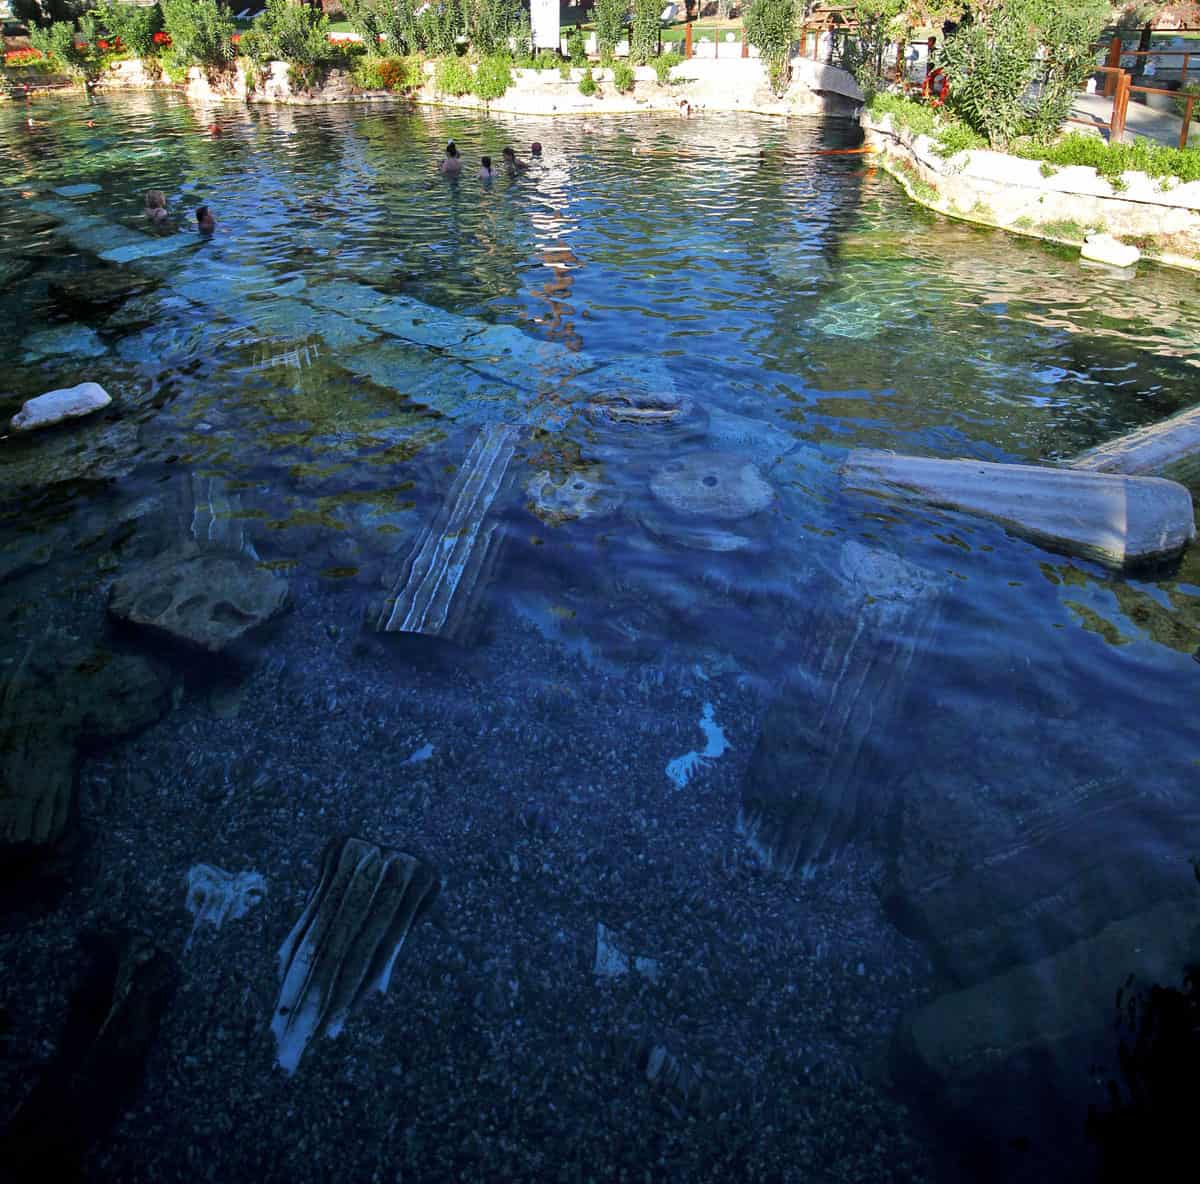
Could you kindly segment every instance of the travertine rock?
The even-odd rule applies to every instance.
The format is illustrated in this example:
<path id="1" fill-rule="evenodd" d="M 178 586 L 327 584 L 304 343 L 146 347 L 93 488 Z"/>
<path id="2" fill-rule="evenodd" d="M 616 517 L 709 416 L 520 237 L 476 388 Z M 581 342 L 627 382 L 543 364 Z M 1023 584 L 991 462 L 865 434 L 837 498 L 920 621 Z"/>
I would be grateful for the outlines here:
<path id="1" fill-rule="evenodd" d="M 112 398 L 98 383 L 85 382 L 72 387 L 55 390 L 26 401 L 10 422 L 10 429 L 14 432 L 27 432 L 53 425 L 64 421 L 89 415 L 111 404 Z"/>
<path id="2" fill-rule="evenodd" d="M 1123 243 L 1109 234 L 1094 234 L 1086 236 L 1080 253 L 1082 259 L 1103 263 L 1122 268 L 1132 267 L 1141 259 L 1141 251 L 1135 246 Z"/>
<path id="3" fill-rule="evenodd" d="M 216 653 L 286 610 L 288 598 L 288 582 L 262 569 L 242 554 L 197 553 L 169 553 L 114 581 L 108 609 L 115 617 L 164 632 L 172 638 Z"/>

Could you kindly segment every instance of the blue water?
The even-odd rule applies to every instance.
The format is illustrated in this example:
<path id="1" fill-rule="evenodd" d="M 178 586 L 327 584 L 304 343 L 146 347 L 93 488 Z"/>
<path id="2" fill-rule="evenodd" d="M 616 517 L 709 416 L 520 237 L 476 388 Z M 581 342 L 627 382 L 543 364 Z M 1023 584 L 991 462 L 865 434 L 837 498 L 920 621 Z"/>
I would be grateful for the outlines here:
<path id="1" fill-rule="evenodd" d="M 55 910 L 3 932 L 10 1040 L 1 1071 L 15 1098 L 60 1024 L 67 988 L 39 985 L 76 955 L 75 932 L 99 910 L 146 931 L 181 960 L 181 985 L 146 1069 L 145 1090 L 86 1160 L 93 1179 L 247 1178 L 265 1167 L 316 1180 L 333 1153 L 363 1177 L 382 1165 L 423 1179 L 825 1179 L 932 1179 L 950 1142 L 898 1081 L 893 1036 L 929 999 L 1061 949 L 1161 900 L 1166 864 L 1187 888 L 1196 746 L 1186 714 L 1200 645 L 1197 560 L 1136 580 L 1042 549 L 982 520 L 845 493 L 838 470 L 853 447 L 1002 461 L 1052 461 L 1191 405 L 1200 358 L 1200 303 L 1193 278 L 1146 266 L 1133 281 L 1041 244 L 957 224 L 917 210 L 866 155 L 822 155 L 859 139 L 850 123 L 739 117 L 535 120 L 395 109 L 199 109 L 163 95 L 0 107 L 0 413 L 48 389 L 97 380 L 115 399 L 109 413 L 33 441 L 0 440 L 0 602 L 5 670 L 69 642 L 152 656 L 173 688 L 170 710 L 137 737 L 80 749 L 78 819 L 92 841 Z M 315 1042 L 290 1082 L 276 1068 L 269 1033 L 278 949 L 311 888 L 323 842 L 342 831 L 421 854 L 442 873 L 442 920 L 409 940 L 387 997 L 362 1005 L 338 1040 Z M 1029 948 L 962 966 L 909 916 L 915 880 L 962 874 L 1018 847 L 1058 860 L 1053 840 L 1114 802 L 1138 821 L 1113 859 L 1134 880 L 1144 861 L 1155 887 L 1087 901 L 1057 929 L 1036 919 L 1062 905 L 1053 891 L 1031 901 Z M 245 642 L 226 668 L 107 617 L 111 581 L 180 546 L 233 553 L 288 580 L 292 610 Z M 478 435 L 511 426 L 517 450 L 490 519 L 504 541 L 481 574 L 462 636 L 448 643 L 373 628 Z M 815 733 L 796 785 L 863 780 L 828 860 L 785 878 L 743 817 L 780 710 Z M 265 876 L 266 900 L 190 945 L 183 879 L 197 862 Z M 658 1046 L 719 1082 L 710 1111 L 646 1076 Z M 595 922 L 620 929 L 620 949 L 661 963 L 660 978 L 593 974 Z M 153 286 L 105 305 L 64 302 L 61 284 L 100 267 Z M 479 182 L 477 157 L 540 140 L 545 154 L 518 177 Z M 669 466 L 701 455 L 725 483 L 749 482 L 725 508 Z M 666 427 L 605 418 L 613 396 L 634 393 L 672 409 Z M 176 230 L 154 237 L 140 212 L 146 189 L 165 189 Z M 434 171 L 447 136 L 468 161 L 456 183 Z M 205 202 L 219 222 L 210 240 L 195 233 L 191 209 Z"/>

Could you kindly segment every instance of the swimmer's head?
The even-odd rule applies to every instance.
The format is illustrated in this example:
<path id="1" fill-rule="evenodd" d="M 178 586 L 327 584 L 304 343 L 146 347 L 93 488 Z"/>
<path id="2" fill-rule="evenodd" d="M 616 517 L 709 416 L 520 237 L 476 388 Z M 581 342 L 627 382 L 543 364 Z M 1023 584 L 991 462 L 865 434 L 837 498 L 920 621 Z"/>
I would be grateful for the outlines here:
<path id="1" fill-rule="evenodd" d="M 532 156 L 537 157 L 541 156 L 542 152 L 542 145 L 538 142 L 534 141 L 531 145 L 530 151 Z"/>
<path id="2" fill-rule="evenodd" d="M 515 160 L 515 153 L 512 147 L 506 147 L 502 150 L 502 154 L 506 160 L 511 161 Z"/>
<path id="3" fill-rule="evenodd" d="M 447 157 L 456 157 L 459 155 L 457 147 L 454 140 L 450 139 L 447 143 L 445 151 Z"/>
<path id="4" fill-rule="evenodd" d="M 211 233 L 215 227 L 215 219 L 208 206 L 202 206 L 197 208 L 195 212 L 198 228 L 201 233 Z"/>
<path id="5" fill-rule="evenodd" d="M 163 190 L 148 190 L 145 195 L 145 206 L 147 210 L 162 209 L 166 209 L 166 196 Z"/>
<path id="6" fill-rule="evenodd" d="M 484 168 L 490 170 L 492 166 L 492 161 L 490 156 L 482 156 L 481 159 L 481 163 Z"/>

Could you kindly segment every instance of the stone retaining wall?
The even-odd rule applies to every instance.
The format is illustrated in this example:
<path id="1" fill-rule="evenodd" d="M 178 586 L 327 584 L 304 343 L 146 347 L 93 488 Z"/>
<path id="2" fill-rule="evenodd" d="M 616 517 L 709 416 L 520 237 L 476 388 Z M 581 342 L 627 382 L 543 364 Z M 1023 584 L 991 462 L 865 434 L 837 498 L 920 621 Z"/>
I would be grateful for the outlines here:
<path id="1" fill-rule="evenodd" d="M 534 115 L 565 114 L 598 115 L 677 110 L 682 98 L 695 110 L 738 111 L 776 115 L 829 114 L 854 117 L 861 107 L 862 95 L 852 77 L 844 71 L 799 58 L 793 60 L 793 81 L 781 98 L 770 92 L 764 67 L 756 58 L 715 60 L 691 59 L 673 68 L 668 84 L 660 86 L 652 67 L 634 67 L 634 90 L 621 95 L 612 84 L 612 71 L 592 66 L 600 93 L 589 98 L 578 91 L 583 69 L 572 69 L 565 80 L 557 70 L 513 70 L 514 84 L 504 96 L 487 104 L 474 96 L 452 97 L 438 94 L 433 85 L 434 63 L 425 63 L 426 83 L 412 96 L 355 90 L 346 71 L 332 69 L 321 86 L 310 90 L 292 87 L 286 62 L 271 62 L 264 67 L 256 86 L 249 87 L 243 62 L 222 73 L 191 67 L 185 89 L 189 97 L 203 102 L 225 100 L 298 104 L 317 104 L 406 99 L 421 103 Z M 115 63 L 96 84 L 97 89 L 141 89 L 170 83 L 135 58 Z"/>
<path id="2" fill-rule="evenodd" d="M 1087 233 L 1104 232 L 1138 246 L 1147 257 L 1171 266 L 1200 271 L 1200 182 L 1176 183 L 1133 172 L 1124 174 L 1125 187 L 1118 191 L 1091 167 L 1075 166 L 1058 168 L 988 150 L 966 150 L 947 159 L 939 155 L 932 139 L 895 126 L 889 116 L 877 121 L 863 114 L 866 143 L 876 149 L 884 166 L 896 177 L 916 202 L 950 216 L 1048 240 L 1078 245 Z"/>

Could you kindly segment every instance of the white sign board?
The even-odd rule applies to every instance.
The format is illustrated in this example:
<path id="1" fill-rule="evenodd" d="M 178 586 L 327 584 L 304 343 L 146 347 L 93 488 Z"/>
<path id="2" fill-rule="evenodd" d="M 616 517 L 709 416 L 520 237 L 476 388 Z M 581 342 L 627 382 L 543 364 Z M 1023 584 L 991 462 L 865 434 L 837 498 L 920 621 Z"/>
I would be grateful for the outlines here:
<path id="1" fill-rule="evenodd" d="M 560 31 L 559 27 L 560 7 L 559 0 L 531 0 L 531 13 L 532 41 L 534 49 L 550 48 L 557 51 L 560 46 Z"/>

